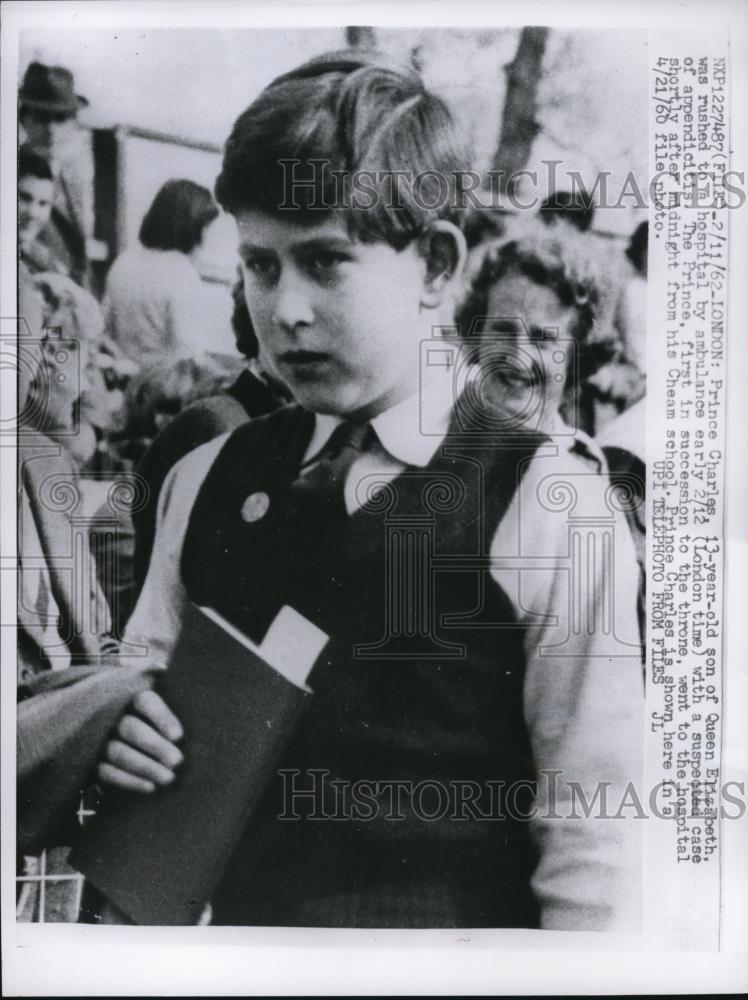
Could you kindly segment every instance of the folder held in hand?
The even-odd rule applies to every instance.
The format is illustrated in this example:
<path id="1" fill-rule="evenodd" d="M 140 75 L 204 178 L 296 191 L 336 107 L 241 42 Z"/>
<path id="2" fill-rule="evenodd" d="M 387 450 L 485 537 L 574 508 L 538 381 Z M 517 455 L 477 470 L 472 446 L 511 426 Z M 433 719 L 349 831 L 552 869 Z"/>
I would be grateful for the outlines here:
<path id="1" fill-rule="evenodd" d="M 101 811 L 84 831 L 71 861 L 102 894 L 137 924 L 172 925 L 197 923 L 291 735 L 309 693 L 305 680 L 328 637 L 291 608 L 283 607 L 259 648 L 214 611 L 190 605 L 169 665 L 157 688 L 182 725 L 184 758 L 173 784 L 146 795 L 108 791 Z"/>

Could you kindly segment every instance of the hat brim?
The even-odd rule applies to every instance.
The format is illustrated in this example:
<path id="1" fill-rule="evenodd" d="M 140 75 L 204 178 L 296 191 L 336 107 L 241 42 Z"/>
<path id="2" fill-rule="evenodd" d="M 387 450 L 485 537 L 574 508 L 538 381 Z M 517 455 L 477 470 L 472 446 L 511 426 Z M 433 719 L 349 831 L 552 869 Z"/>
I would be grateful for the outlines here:
<path id="1" fill-rule="evenodd" d="M 47 101 L 24 97 L 21 93 L 20 98 L 20 105 L 21 109 L 27 108 L 42 111 L 46 111 L 55 114 L 66 114 L 73 116 L 80 110 L 89 106 L 89 100 L 80 95 L 76 95 L 76 103 Z"/>

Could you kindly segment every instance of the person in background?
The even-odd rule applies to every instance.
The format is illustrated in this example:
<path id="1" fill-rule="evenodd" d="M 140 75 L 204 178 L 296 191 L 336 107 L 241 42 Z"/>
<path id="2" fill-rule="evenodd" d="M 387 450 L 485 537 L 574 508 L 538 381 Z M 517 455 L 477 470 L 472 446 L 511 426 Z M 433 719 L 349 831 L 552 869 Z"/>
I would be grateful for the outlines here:
<path id="1" fill-rule="evenodd" d="M 591 229 L 595 214 L 595 208 L 589 196 L 576 191 L 557 191 L 544 200 L 539 209 L 539 217 L 544 224 L 550 227 L 566 223 L 576 228 L 579 232 L 586 233 Z"/>
<path id="2" fill-rule="evenodd" d="M 585 382 L 596 379 L 598 359 L 618 355 L 622 348 L 612 319 L 618 288 L 599 257 L 590 257 L 588 242 L 569 233 L 530 228 L 524 234 L 478 247 L 472 287 L 457 316 L 463 333 L 476 344 L 475 352 L 482 374 L 483 400 L 500 414 L 508 430 L 539 429 L 551 435 L 559 446 L 592 459 L 620 491 L 621 503 L 631 534 L 639 566 L 638 621 L 643 636 L 645 601 L 645 527 L 644 522 L 643 401 L 613 421 L 594 440 L 578 425 L 584 418 Z M 638 446 L 632 445 L 631 438 L 641 436 Z"/>
<path id="3" fill-rule="evenodd" d="M 638 225 L 628 244 L 626 255 L 634 269 L 619 298 L 615 321 L 629 363 L 611 371 L 609 381 L 605 369 L 598 373 L 598 378 L 606 382 L 611 395 L 617 397 L 619 414 L 606 424 L 598 436 L 598 442 L 605 454 L 612 482 L 617 483 L 631 495 L 627 515 L 639 561 L 641 582 L 638 607 L 640 627 L 644 637 L 646 621 L 645 567 L 646 553 L 646 515 L 645 494 L 646 472 L 645 440 L 646 422 L 646 374 L 647 292 L 648 258 L 648 221 Z"/>
<path id="4" fill-rule="evenodd" d="M 170 363 L 152 363 L 130 380 L 125 393 L 125 419 L 123 431 L 112 439 L 111 446 L 133 502 L 114 511 L 107 503 L 93 517 L 92 532 L 99 573 L 99 581 L 111 609 L 115 634 L 120 637 L 136 600 L 139 587 L 135 571 L 135 532 L 133 521 L 155 504 L 154 487 L 139 469 L 133 477 L 133 470 L 155 438 L 164 433 L 186 408 L 208 398 L 222 401 L 231 398 L 224 395 L 232 376 L 208 354 L 196 358 L 186 357 L 178 358 Z M 189 437 L 179 432 L 167 439 L 189 451 Z M 220 404 L 208 405 L 207 412 L 230 409 Z M 192 427 L 192 420 L 188 416 L 184 429 Z M 236 403 L 245 420 L 247 413 Z"/>
<path id="5" fill-rule="evenodd" d="M 148 486 L 145 503 L 133 514 L 135 533 L 135 573 L 138 592 L 144 581 L 150 559 L 156 527 L 156 514 L 160 490 L 168 473 L 178 460 L 198 446 L 236 428 L 247 420 L 273 411 L 290 398 L 282 382 L 269 372 L 270 364 L 258 358 L 259 346 L 247 308 L 241 270 L 232 290 L 233 303 L 232 324 L 238 350 L 247 360 L 247 367 L 225 391 L 200 400 L 188 406 L 162 428 L 143 455 L 135 470 Z"/>
<path id="6" fill-rule="evenodd" d="M 586 430 L 595 435 L 621 412 L 641 399 L 644 393 L 644 368 L 641 362 L 640 341 L 632 328 L 641 326 L 639 319 L 620 317 L 613 319 L 620 332 L 615 352 L 609 357 L 600 356 L 593 372 L 587 372 L 582 403 Z M 545 225 L 566 235 L 582 235 L 582 239 L 589 241 L 588 256 L 600 258 L 607 270 L 618 272 L 621 266 L 616 254 L 612 254 L 607 242 L 592 232 L 595 215 L 595 208 L 590 196 L 577 190 L 555 192 L 542 203 L 538 215 Z M 638 289 L 633 292 L 641 307 L 642 297 Z M 626 294 L 625 288 L 620 296 L 618 310 Z M 629 329 L 624 332 L 624 323 Z"/>
<path id="7" fill-rule="evenodd" d="M 589 379 L 588 391 L 596 411 L 596 432 L 603 432 L 611 423 L 615 423 L 631 408 L 638 406 L 642 409 L 646 388 L 647 274 L 648 222 L 643 222 L 635 229 L 625 252 L 631 267 L 619 293 L 613 322 L 617 332 L 618 349 L 615 356 Z M 622 427 L 635 428 L 643 418 L 635 416 L 623 422 Z M 643 441 L 631 441 L 632 454 L 642 455 Z M 620 429 L 615 432 L 616 438 L 620 437 Z"/>
<path id="8" fill-rule="evenodd" d="M 646 370 L 647 287 L 648 263 L 648 221 L 639 224 L 632 235 L 625 253 L 632 267 L 631 275 L 625 284 L 619 300 L 616 316 L 616 324 L 626 345 L 629 356 L 642 373 Z"/>
<path id="9" fill-rule="evenodd" d="M 18 179 L 18 246 L 19 258 L 29 274 L 48 271 L 66 273 L 65 263 L 54 255 L 53 250 L 38 238 L 51 219 L 54 199 L 54 179 L 49 162 L 27 146 L 23 146 L 19 154 Z"/>
<path id="10" fill-rule="evenodd" d="M 571 230 L 547 229 L 532 222 L 507 234 L 504 238 L 483 243 L 474 250 L 470 264 L 471 282 L 457 315 L 459 325 L 478 362 L 484 401 L 489 407 L 500 410 L 510 428 L 530 428 L 552 434 L 573 432 L 589 451 L 592 442 L 583 431 L 589 431 L 581 405 L 584 383 L 603 360 L 615 354 L 616 344 L 611 319 L 617 292 L 615 279 L 589 251 L 589 243 Z"/>
<path id="11" fill-rule="evenodd" d="M 467 246 L 471 249 L 492 239 L 497 239 L 503 236 L 511 219 L 511 214 L 496 209 L 479 206 L 470 205 L 466 208 L 464 230 Z"/>
<path id="12" fill-rule="evenodd" d="M 74 919 L 78 906 L 79 881 L 66 861 L 67 848 L 75 834 L 81 789 L 90 781 L 102 742 L 127 701 L 150 684 L 142 672 L 116 670 L 118 646 L 112 635 L 109 609 L 97 581 L 97 570 L 86 526 L 81 517 L 80 478 L 71 451 L 37 430 L 28 420 L 40 407 L 28 397 L 34 383 L 65 370 L 65 365 L 50 370 L 43 363 L 32 380 L 31 367 L 37 356 L 30 346 L 43 340 L 44 306 L 42 296 L 29 280 L 20 281 L 18 310 L 23 318 L 22 347 L 27 359 L 19 371 L 17 625 L 17 861 L 20 877 L 16 911 L 18 920 L 49 922 Z M 37 877 L 42 870 L 48 878 L 43 896 Z M 42 408 L 51 395 L 41 396 Z"/>
<path id="13" fill-rule="evenodd" d="M 207 227 L 218 217 L 218 209 L 208 189 L 189 180 L 172 179 L 161 187 L 141 224 L 138 243 L 126 249 L 115 261 L 107 277 L 104 301 L 104 314 L 107 333 L 126 355 L 138 363 L 147 364 L 180 354 L 194 354 L 206 349 L 208 337 L 206 326 L 208 319 L 204 293 L 196 264 Z"/>
<path id="14" fill-rule="evenodd" d="M 88 462 L 96 451 L 97 439 L 95 429 L 82 415 L 82 398 L 89 386 L 90 341 L 83 331 L 97 326 L 95 312 L 82 296 L 87 295 L 70 282 L 76 290 L 75 301 L 56 286 L 57 279 L 68 282 L 64 276 L 41 274 L 34 279 L 34 287 L 40 292 L 43 311 L 43 332 L 38 345 L 39 363 L 30 385 L 28 399 L 32 425 L 34 429 L 63 447 L 78 470 Z M 76 306 L 82 302 L 85 308 L 79 312 Z"/>
<path id="15" fill-rule="evenodd" d="M 78 121 L 78 111 L 89 104 L 87 99 L 77 94 L 73 74 L 67 68 L 32 62 L 26 70 L 19 92 L 19 124 L 25 146 L 48 162 L 54 179 L 54 198 L 49 220 L 37 237 L 64 272 L 80 285 L 87 287 L 89 276 L 87 244 L 93 233 L 93 195 L 94 173 L 92 150 Z"/>
<path id="16" fill-rule="evenodd" d="M 99 453 L 106 448 L 108 435 L 117 428 L 124 397 L 115 382 L 125 382 L 137 369 L 104 335 L 101 309 L 92 295 L 63 274 L 43 272 L 33 276 L 32 284 L 42 298 L 43 330 L 40 343 L 42 362 L 31 387 L 30 399 L 36 414 L 36 428 L 65 446 L 72 454 L 80 469 L 103 472 Z"/>
<path id="17" fill-rule="evenodd" d="M 199 400 L 212 396 L 226 388 L 230 379 L 225 370 L 213 362 L 209 355 L 203 354 L 196 357 L 178 357 L 170 362 L 154 362 L 144 367 L 129 383 L 125 398 L 126 419 L 121 444 L 121 452 L 130 468 L 134 468 L 154 439 L 184 408 Z"/>

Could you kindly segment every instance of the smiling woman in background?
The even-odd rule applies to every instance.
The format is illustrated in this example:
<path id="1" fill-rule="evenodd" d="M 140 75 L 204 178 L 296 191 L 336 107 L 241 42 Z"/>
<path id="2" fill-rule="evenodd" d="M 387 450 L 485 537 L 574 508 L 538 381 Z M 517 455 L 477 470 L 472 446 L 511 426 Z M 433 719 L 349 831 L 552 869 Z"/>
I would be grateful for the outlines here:
<path id="1" fill-rule="evenodd" d="M 459 310 L 458 322 L 480 368 L 482 399 L 501 418 L 509 431 L 525 427 L 551 434 L 595 431 L 584 404 L 584 386 L 589 377 L 620 350 L 612 320 L 619 286 L 605 260 L 590 254 L 590 245 L 570 227 L 548 230 L 535 222 L 517 228 L 503 238 L 484 243 L 474 249 L 467 294 Z"/>
<path id="2" fill-rule="evenodd" d="M 196 264 L 207 226 L 217 218 L 218 211 L 209 190 L 189 180 L 169 180 L 162 186 L 142 222 L 138 243 L 124 251 L 114 263 L 108 275 L 104 305 L 107 332 L 129 357 L 141 363 L 154 361 L 163 355 L 196 354 L 207 347 L 205 296 Z"/>
<path id="3" fill-rule="evenodd" d="M 591 244 L 576 236 L 570 226 L 545 229 L 532 224 L 503 239 L 488 241 L 475 249 L 467 294 L 456 318 L 478 368 L 480 396 L 504 434 L 529 428 L 550 435 L 558 447 L 590 457 L 623 492 L 618 502 L 630 528 L 639 566 L 638 619 L 643 634 L 645 614 L 645 533 L 644 511 L 646 471 L 643 460 L 643 440 L 635 440 L 641 428 L 641 411 L 616 429 L 616 420 L 598 441 L 589 400 L 599 374 L 618 373 L 619 390 L 625 402 L 632 404 L 641 398 L 643 375 L 632 362 L 613 318 L 621 288 L 604 255 L 593 256 L 589 251 Z"/>

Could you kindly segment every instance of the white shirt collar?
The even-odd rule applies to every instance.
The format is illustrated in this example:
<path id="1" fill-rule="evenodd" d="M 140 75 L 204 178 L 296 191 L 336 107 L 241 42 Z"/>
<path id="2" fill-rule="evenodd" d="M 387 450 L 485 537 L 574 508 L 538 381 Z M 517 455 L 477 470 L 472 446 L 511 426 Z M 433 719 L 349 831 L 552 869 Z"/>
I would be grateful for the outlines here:
<path id="1" fill-rule="evenodd" d="M 429 371 L 428 377 L 424 377 L 418 391 L 373 418 L 370 422 L 376 433 L 381 447 L 392 457 L 406 465 L 426 467 L 446 435 L 453 405 L 459 392 L 452 367 L 446 365 Z M 305 461 L 312 459 L 324 446 L 342 419 L 337 416 L 316 414 L 314 431 L 305 455 Z"/>
<path id="2" fill-rule="evenodd" d="M 392 457 L 403 464 L 422 468 L 428 465 L 447 433 L 454 403 L 468 382 L 479 373 L 476 366 L 445 364 L 441 367 L 430 368 L 418 391 L 370 420 L 381 447 Z M 557 415 L 552 427 L 545 432 L 564 450 L 581 447 L 603 467 L 604 461 L 598 445 L 582 431 L 574 431 Z M 305 461 L 312 460 L 322 449 L 342 419 L 337 416 L 316 414 L 314 431 L 305 455 Z"/>

